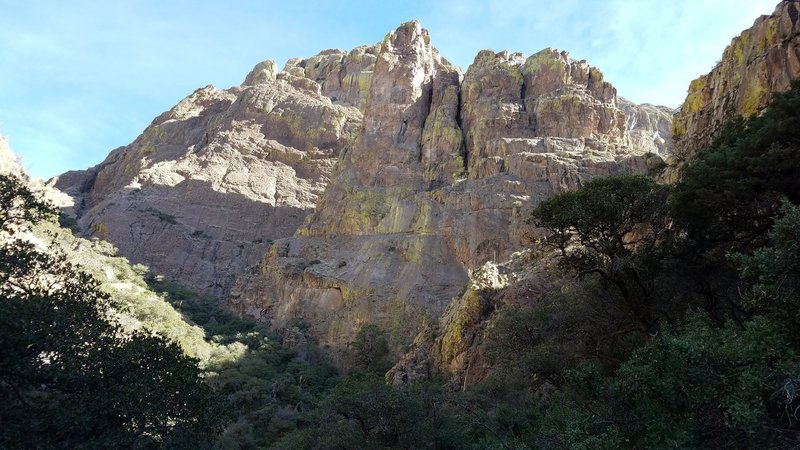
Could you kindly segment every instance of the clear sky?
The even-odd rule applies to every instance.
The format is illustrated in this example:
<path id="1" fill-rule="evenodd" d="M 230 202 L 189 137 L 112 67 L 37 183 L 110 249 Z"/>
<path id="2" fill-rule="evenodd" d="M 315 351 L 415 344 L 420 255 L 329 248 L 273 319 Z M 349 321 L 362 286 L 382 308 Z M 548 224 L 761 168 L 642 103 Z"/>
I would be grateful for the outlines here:
<path id="1" fill-rule="evenodd" d="M 416 18 L 430 31 L 433 43 L 448 60 L 466 69 L 480 49 L 520 51 L 528 55 L 546 47 L 558 48 L 601 69 L 620 95 L 635 101 L 676 106 L 682 103 L 689 81 L 710 70 L 728 43 L 760 15 L 773 12 L 778 0 L 497 0 L 327 1 L 283 0 L 0 0 L 0 130 L 31 174 L 47 178 L 67 170 L 81 169 L 97 164 L 114 148 L 131 143 L 154 118 L 197 88 L 210 84 L 223 88 L 239 84 L 255 63 L 273 58 L 281 68 L 289 57 L 310 56 L 326 48 L 349 49 L 359 45 L 376 43 L 401 23 Z"/>

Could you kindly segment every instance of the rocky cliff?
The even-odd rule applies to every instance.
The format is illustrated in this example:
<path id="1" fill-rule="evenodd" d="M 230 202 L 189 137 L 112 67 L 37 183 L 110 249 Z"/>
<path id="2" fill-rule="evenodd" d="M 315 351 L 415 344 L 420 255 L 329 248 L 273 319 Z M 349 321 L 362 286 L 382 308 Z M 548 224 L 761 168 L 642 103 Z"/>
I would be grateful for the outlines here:
<path id="1" fill-rule="evenodd" d="M 670 127 L 675 131 L 674 155 L 668 157 L 667 178 L 674 180 L 679 176 L 680 167 L 699 149 L 711 142 L 726 120 L 737 114 L 746 116 L 757 114 L 768 105 L 774 93 L 788 89 L 791 81 L 800 77 L 800 56 L 798 22 L 800 7 L 796 2 L 781 2 L 771 16 L 763 16 L 756 20 L 753 27 L 734 39 L 712 71 L 692 82 L 686 100 L 671 125 L 667 120 L 652 121 L 660 116 L 651 110 L 665 111 L 661 107 L 631 104 L 623 99 L 617 99 L 617 106 L 625 113 L 628 133 L 634 142 L 659 143 L 668 149 L 672 145 Z M 456 387 L 463 387 L 480 382 L 491 370 L 485 351 L 485 334 L 500 310 L 520 304 L 529 306 L 538 302 L 543 294 L 559 277 L 545 255 L 518 254 L 498 265 L 490 262 L 474 273 L 467 289 L 449 304 L 436 327 L 423 328 L 412 347 L 388 374 L 388 379 L 397 384 L 428 377 L 437 372 L 447 373 Z"/>
<path id="2" fill-rule="evenodd" d="M 185 286 L 207 294 L 224 296 L 238 275 L 259 260 L 274 239 L 291 236 L 303 222 L 327 184 L 333 167 L 343 150 L 354 142 L 362 122 L 363 94 L 359 87 L 369 81 L 375 57 L 371 48 L 361 47 L 349 53 L 328 51 L 307 60 L 292 60 L 284 72 L 277 73 L 273 61 L 259 63 L 240 86 L 221 91 L 211 86 L 199 89 L 159 117 L 130 145 L 114 150 L 100 165 L 84 171 L 69 172 L 53 180 L 52 184 L 73 196 L 75 204 L 73 211 L 84 232 L 113 242 L 124 255 Z"/>
<path id="3" fill-rule="evenodd" d="M 531 205 L 554 194 L 578 187 L 586 179 L 614 174 L 643 173 L 658 167 L 671 150 L 669 108 L 634 105 L 617 97 L 615 88 L 603 79 L 602 72 L 583 61 L 573 61 L 567 53 L 548 49 L 527 58 L 518 53 L 482 51 L 463 76 L 432 47 L 429 35 L 417 22 L 409 22 L 392 32 L 379 44 L 364 111 L 363 129 L 353 146 L 342 154 L 339 166 L 313 214 L 294 237 L 277 240 L 256 271 L 240 279 L 229 303 L 240 312 L 263 318 L 280 328 L 301 319 L 321 342 L 335 350 L 343 350 L 363 323 L 377 323 L 388 331 L 395 350 L 410 343 L 425 323 L 435 323 L 450 301 L 466 288 L 470 273 L 488 261 L 503 259 L 530 239 L 525 219 Z"/>
<path id="4" fill-rule="evenodd" d="M 712 71 L 696 79 L 689 86 L 687 98 L 674 118 L 673 129 L 675 144 L 675 156 L 671 163 L 670 177 L 674 179 L 677 175 L 677 169 L 699 149 L 708 145 L 719 132 L 725 121 L 735 115 L 750 116 L 758 113 L 768 105 L 774 93 L 788 90 L 791 80 L 800 77 L 800 3 L 782 0 L 772 15 L 759 17 L 752 27 L 733 39 Z"/>
<path id="5" fill-rule="evenodd" d="M 51 183 L 73 197 L 73 213 L 84 233 L 114 242 L 121 254 L 188 288 L 229 299 L 231 307 L 283 327 L 302 320 L 322 343 L 342 351 L 362 324 L 374 322 L 389 330 L 394 350 L 409 343 L 425 323 L 435 323 L 450 301 L 465 289 L 471 273 L 488 261 L 503 259 L 531 239 L 525 220 L 529 206 L 553 194 L 575 188 L 590 177 L 652 171 L 671 153 L 671 113 L 667 108 L 633 104 L 619 97 L 597 68 L 550 48 L 526 58 L 520 53 L 482 51 L 464 74 L 440 55 L 419 22 L 401 25 L 380 43 L 351 50 L 327 50 L 309 58 L 290 59 L 280 72 L 272 60 L 257 64 L 241 85 L 223 91 L 210 86 L 200 89 L 157 118 L 132 144 L 115 150 L 98 166 L 60 176 Z"/>

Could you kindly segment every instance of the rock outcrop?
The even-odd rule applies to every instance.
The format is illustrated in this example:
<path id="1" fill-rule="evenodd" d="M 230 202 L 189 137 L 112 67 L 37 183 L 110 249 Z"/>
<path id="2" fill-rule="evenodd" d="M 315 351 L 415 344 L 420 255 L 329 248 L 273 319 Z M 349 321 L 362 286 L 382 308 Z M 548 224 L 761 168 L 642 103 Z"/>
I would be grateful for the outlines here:
<path id="1" fill-rule="evenodd" d="M 286 64 L 284 70 L 278 76 L 295 83 L 308 86 L 335 102 L 353 105 L 363 112 L 366 105 L 376 59 L 377 47 L 360 46 L 348 52 L 336 49 L 326 50 L 310 58 L 305 59 L 299 58 L 290 59 Z M 313 85 L 307 82 L 314 81 Z"/>
<path id="2" fill-rule="evenodd" d="M 374 51 L 376 57 L 364 111 L 363 129 L 354 145 L 342 154 L 340 165 L 312 215 L 292 238 L 278 240 L 256 270 L 242 278 L 233 291 L 230 305 L 240 312 L 263 318 L 279 328 L 304 320 L 312 334 L 335 352 L 344 350 L 362 324 L 376 323 L 388 331 L 395 351 L 412 342 L 425 323 L 435 323 L 450 302 L 466 288 L 470 273 L 492 260 L 501 260 L 527 242 L 529 229 L 525 222 L 530 207 L 553 194 L 576 188 L 584 181 L 601 175 L 645 173 L 660 166 L 671 150 L 668 134 L 671 112 L 663 107 L 637 106 L 621 100 L 599 70 L 582 61 L 572 61 L 567 53 L 546 49 L 526 59 L 519 53 L 482 51 L 463 76 L 432 47 L 428 33 L 416 22 L 409 22 L 388 35 Z"/>
<path id="3" fill-rule="evenodd" d="M 273 61 L 259 62 L 241 86 L 223 90 L 208 86 L 198 90 L 159 117 L 130 145 L 114 150 L 102 164 L 84 171 L 68 172 L 50 183 L 74 197 L 75 207 L 71 209 L 85 233 L 101 237 L 117 246 L 121 254 L 197 292 L 224 297 L 238 275 L 261 259 L 272 240 L 293 235 L 310 211 L 325 188 L 340 153 L 355 141 L 363 119 L 358 107 L 358 88 L 347 91 L 353 95 L 334 102 L 320 92 L 327 91 L 300 72 L 276 74 Z M 355 52 L 361 64 L 348 63 L 344 75 L 356 78 L 371 71 L 370 58 Z"/>
<path id="4" fill-rule="evenodd" d="M 510 307 L 530 307 L 539 303 L 552 288 L 562 282 L 564 275 L 558 272 L 557 263 L 552 254 L 534 253 L 530 249 L 512 254 L 508 260 L 501 263 L 488 262 L 472 274 L 470 282 L 462 294 L 451 301 L 436 326 L 425 326 L 417 336 L 410 350 L 404 354 L 386 376 L 390 383 L 400 385 L 428 379 L 439 372 L 447 374 L 452 388 L 459 390 L 478 383 L 487 377 L 492 369 L 485 347 L 486 333 L 500 311 Z"/>
<path id="5" fill-rule="evenodd" d="M 782 1 L 772 15 L 759 17 L 752 27 L 733 39 L 724 52 L 721 59 L 711 72 L 696 79 L 689 86 L 687 98 L 674 118 L 673 131 L 675 142 L 675 154 L 668 177 L 674 180 L 678 175 L 680 166 L 700 149 L 711 143 L 721 130 L 726 120 L 736 115 L 747 117 L 758 113 L 768 105 L 774 93 L 788 90 L 791 80 L 800 78 L 800 4 L 792 1 Z"/>

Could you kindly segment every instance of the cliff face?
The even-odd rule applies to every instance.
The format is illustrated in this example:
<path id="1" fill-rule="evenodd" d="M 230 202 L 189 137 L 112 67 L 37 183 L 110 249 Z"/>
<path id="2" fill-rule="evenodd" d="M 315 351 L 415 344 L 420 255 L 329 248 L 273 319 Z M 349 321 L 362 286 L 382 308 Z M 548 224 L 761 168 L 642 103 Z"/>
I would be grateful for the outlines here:
<path id="1" fill-rule="evenodd" d="M 261 258 L 272 240 L 292 235 L 315 205 L 342 150 L 354 142 L 363 116 L 355 105 L 322 95 L 324 89 L 301 70 L 276 74 L 272 60 L 258 64 L 241 86 L 222 91 L 210 86 L 200 89 L 157 118 L 131 145 L 114 150 L 102 164 L 85 171 L 69 172 L 50 182 L 74 197 L 74 212 L 85 232 L 113 242 L 124 256 L 201 293 L 224 296 L 238 275 Z M 337 59 L 344 67 L 339 73 L 346 79 L 368 75 L 374 58 L 364 47 L 348 54 L 330 53 L 325 57 Z M 353 88 L 343 99 L 357 102 L 357 89 Z"/>
<path id="2" fill-rule="evenodd" d="M 667 178 L 675 180 L 679 175 L 680 167 L 702 147 L 708 145 L 719 132 L 724 122 L 736 114 L 747 116 L 758 113 L 768 105 L 774 93 L 788 89 L 791 81 L 800 77 L 800 56 L 798 23 L 800 4 L 783 1 L 771 16 L 764 16 L 756 20 L 753 27 L 732 40 L 717 66 L 708 74 L 692 82 L 685 102 L 672 123 L 659 113 L 670 113 L 666 108 L 649 105 L 635 105 L 617 98 L 617 105 L 625 114 L 627 131 L 634 146 L 655 143 L 663 153 L 672 146 L 671 129 L 675 131 L 674 154 L 668 158 Z M 545 257 L 539 256 L 530 260 L 525 254 L 519 254 L 501 264 L 488 263 L 472 275 L 468 289 L 450 303 L 440 319 L 437 331 L 433 332 L 426 328 L 418 335 L 412 350 L 406 353 L 388 374 L 391 381 L 397 384 L 428 377 L 433 373 L 444 372 L 450 376 L 453 383 L 461 387 L 477 383 L 491 371 L 484 347 L 485 332 L 498 311 L 521 302 L 529 306 L 538 302 L 542 294 L 560 276 Z"/>
<path id="3" fill-rule="evenodd" d="M 707 145 L 717 136 L 726 120 L 736 115 L 749 116 L 758 113 L 766 107 L 772 98 L 773 93 L 788 90 L 791 80 L 800 77 L 800 3 L 782 1 L 771 16 L 760 16 L 751 27 L 733 39 L 712 71 L 691 82 L 685 101 L 674 119 L 673 128 L 675 143 L 675 158 L 671 163 L 672 169 L 669 176 L 674 179 L 680 166 L 698 150 Z"/>
<path id="4" fill-rule="evenodd" d="M 409 344 L 426 323 L 434 322 L 467 285 L 470 273 L 489 261 L 504 258 L 527 241 L 529 228 L 524 222 L 531 205 L 551 195 L 575 188 L 591 177 L 615 174 L 645 173 L 658 166 L 671 149 L 668 134 L 671 112 L 664 108 L 635 105 L 617 98 L 615 88 L 603 80 L 602 72 L 582 61 L 572 61 L 566 53 L 547 49 L 526 59 L 519 53 L 482 51 L 464 75 L 440 56 L 419 24 L 411 21 L 388 35 L 379 45 L 364 112 L 363 130 L 353 146 L 342 154 L 340 164 L 313 214 L 292 238 L 277 240 L 257 270 L 243 277 L 233 290 L 230 304 L 240 312 L 267 319 L 280 328 L 298 319 L 307 323 L 312 334 L 334 350 L 342 350 L 363 323 L 376 323 L 389 331 L 394 349 Z"/>
<path id="5" fill-rule="evenodd" d="M 635 105 L 620 98 L 598 69 L 550 48 L 527 58 L 518 53 L 482 51 L 464 75 L 433 48 L 429 34 L 415 21 L 399 27 L 378 44 L 348 51 L 328 50 L 309 58 L 289 60 L 281 72 L 271 60 L 259 63 L 238 87 L 225 90 L 201 88 L 158 118 L 131 144 L 113 151 L 103 163 L 86 171 L 68 172 L 51 182 L 75 199 L 71 208 L 84 232 L 114 242 L 121 254 L 193 290 L 229 299 L 229 306 L 282 327 L 301 319 L 313 335 L 336 351 L 344 349 L 363 323 L 376 323 L 389 331 L 394 350 L 408 344 L 425 324 L 436 322 L 450 301 L 463 291 L 471 273 L 488 261 L 502 259 L 531 239 L 525 220 L 531 205 L 556 193 L 577 188 L 586 179 L 614 174 L 645 173 L 659 166 L 671 150 L 669 109 L 647 105 Z"/>
<path id="6" fill-rule="evenodd" d="M 485 379 L 492 369 L 486 350 L 486 332 L 498 312 L 510 307 L 528 308 L 539 303 L 548 292 L 563 282 L 564 274 L 559 271 L 557 261 L 553 254 L 534 254 L 530 251 L 522 251 L 513 254 L 508 260 L 501 263 L 488 262 L 474 272 L 462 294 L 450 302 L 436 325 L 423 327 L 411 347 L 387 374 L 387 380 L 396 385 L 428 379 L 435 373 L 446 373 L 452 387 L 459 389 L 476 384 Z"/>

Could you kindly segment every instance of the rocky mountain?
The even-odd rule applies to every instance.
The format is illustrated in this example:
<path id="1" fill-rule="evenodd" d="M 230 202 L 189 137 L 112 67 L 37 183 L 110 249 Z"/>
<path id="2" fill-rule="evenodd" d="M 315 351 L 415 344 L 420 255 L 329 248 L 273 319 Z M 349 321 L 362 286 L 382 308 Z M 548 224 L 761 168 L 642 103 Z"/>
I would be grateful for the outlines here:
<path id="1" fill-rule="evenodd" d="M 242 278 L 233 291 L 230 304 L 242 313 L 260 317 L 281 328 L 301 319 L 318 340 L 336 350 L 343 349 L 361 325 L 373 322 L 388 330 L 394 349 L 409 344 L 425 323 L 435 323 L 450 301 L 466 288 L 471 273 L 487 262 L 506 258 L 530 239 L 525 221 L 529 206 L 556 193 L 576 188 L 586 179 L 613 174 L 643 174 L 658 167 L 671 150 L 671 110 L 647 105 L 641 107 L 617 98 L 615 87 L 604 80 L 601 72 L 584 61 L 574 61 L 564 52 L 547 49 L 527 58 L 518 53 L 482 51 L 463 76 L 432 47 L 428 33 L 416 22 L 407 23 L 388 35 L 379 46 L 361 132 L 355 144 L 343 154 L 339 166 L 313 214 L 293 237 L 277 240 L 256 271 Z"/>
<path id="2" fill-rule="evenodd" d="M 674 119 L 673 128 L 675 143 L 675 154 L 669 165 L 674 166 L 669 172 L 671 178 L 676 178 L 679 167 L 699 149 L 708 145 L 719 132 L 725 121 L 735 115 L 749 116 L 757 114 L 767 106 L 772 98 L 773 93 L 788 90 L 791 81 L 800 77 L 800 6 L 797 2 L 781 1 L 772 15 L 759 17 L 752 26 L 733 39 L 712 71 L 696 79 L 690 84 L 687 97 Z"/>
<path id="3" fill-rule="evenodd" d="M 280 73 L 272 60 L 258 63 L 239 87 L 200 89 L 160 116 L 131 144 L 113 151 L 101 165 L 44 182 L 28 179 L 0 136 L 0 172 L 20 173 L 33 194 L 55 199 L 68 216 L 23 228 L 27 238 L 6 227 L 6 238 L 22 238 L 62 261 L 62 269 L 23 246 L 6 246 L 7 278 L 15 282 L 34 272 L 28 284 L 5 285 L 12 294 L 3 299 L 9 374 L 0 386 L 11 394 L 0 415 L 19 426 L 0 430 L 0 441 L 14 447 L 47 447 L 71 438 L 78 446 L 101 442 L 91 430 L 103 429 L 102 442 L 128 442 L 135 446 L 206 446 L 234 448 L 656 448 L 795 448 L 800 440 L 800 368 L 797 305 L 800 298 L 798 140 L 799 83 L 786 95 L 776 95 L 795 77 L 797 1 L 785 1 L 730 44 L 717 68 L 695 82 L 681 111 L 627 102 L 593 66 L 550 48 L 531 55 L 482 50 L 464 74 L 439 54 L 418 22 L 404 23 L 377 45 L 289 60 Z M 681 173 L 684 162 L 710 141 L 731 114 L 762 114 L 761 118 L 726 133 L 728 144 L 711 148 Z M 195 359 L 178 366 L 167 359 L 178 347 Z M 104 333 L 81 334 L 105 318 L 115 321 Z M 136 339 L 166 338 L 152 353 Z M 86 378 L 109 393 L 84 392 Z M 19 197 L 9 207 L 38 208 Z M 75 282 L 75 292 L 56 292 Z M 111 407 L 94 407 L 97 397 Z M 74 314 L 85 309 L 102 315 Z"/>

